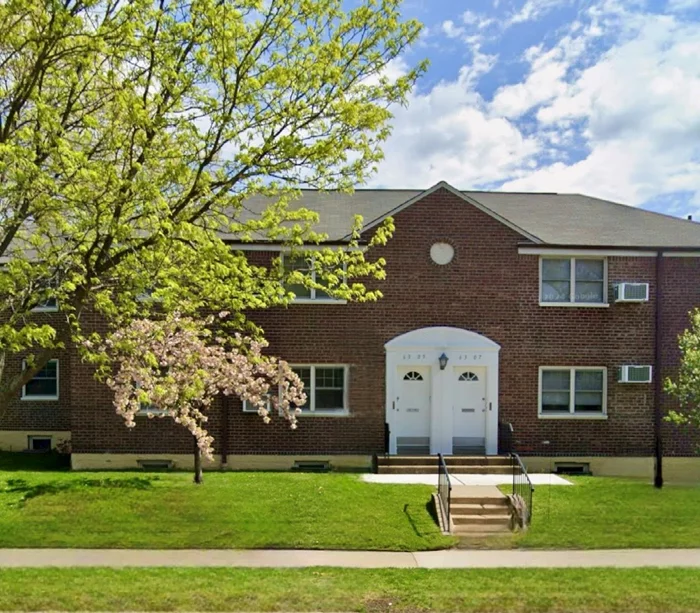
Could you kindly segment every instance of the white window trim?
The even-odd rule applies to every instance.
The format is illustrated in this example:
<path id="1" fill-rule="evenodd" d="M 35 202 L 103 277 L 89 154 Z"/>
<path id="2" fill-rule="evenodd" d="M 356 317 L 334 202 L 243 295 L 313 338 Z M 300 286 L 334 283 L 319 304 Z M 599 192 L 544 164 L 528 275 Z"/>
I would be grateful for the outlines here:
<path id="1" fill-rule="evenodd" d="M 554 256 L 556 255 L 539 257 L 539 276 L 538 297 L 540 306 L 551 307 L 572 307 L 595 308 L 607 308 L 610 306 L 608 298 L 608 261 L 607 257 L 593 256 L 585 254 L 575 256 L 567 255 Z M 576 277 L 575 264 L 577 259 L 582 259 L 603 261 L 603 303 L 578 302 L 574 301 L 576 282 Z M 543 276 L 543 261 L 552 259 L 558 260 L 563 259 L 567 259 L 571 261 L 570 272 L 570 300 L 567 302 L 548 302 L 542 300 Z"/>
<path id="2" fill-rule="evenodd" d="M 164 409 L 160 409 L 148 406 L 150 407 L 140 408 L 135 414 L 135 416 L 144 416 L 148 417 L 149 415 L 158 416 L 164 415 L 168 415 L 168 411 Z"/>
<path id="3" fill-rule="evenodd" d="M 60 382 L 60 365 L 58 359 L 52 359 L 47 362 L 56 362 L 56 394 L 51 396 L 47 396 L 31 395 L 27 396 L 26 391 L 26 384 L 22 386 L 21 396 L 21 400 L 32 401 L 54 401 L 59 400 Z M 26 370 L 26 360 L 22 360 L 22 369 Z"/>
<path id="4" fill-rule="evenodd" d="M 50 450 L 54 449 L 53 441 L 53 437 L 50 435 L 27 435 L 27 448 L 29 451 L 33 451 L 32 447 L 32 443 L 36 440 L 40 440 L 49 439 L 49 448 Z"/>
<path id="5" fill-rule="evenodd" d="M 349 405 L 349 368 L 347 364 L 324 364 L 315 363 L 313 364 L 290 364 L 291 369 L 302 368 L 311 368 L 311 374 L 310 389 L 305 389 L 304 391 L 309 399 L 309 409 L 302 411 L 299 416 L 342 416 L 347 416 L 350 414 Z M 314 407 L 315 403 L 315 384 L 316 368 L 343 368 L 344 373 L 343 390 L 343 409 L 331 410 L 325 409 L 316 410 Z"/>
<path id="6" fill-rule="evenodd" d="M 324 304 L 347 304 L 347 300 L 328 297 L 318 298 L 315 297 L 316 293 L 316 288 L 309 288 L 311 295 L 310 297 L 299 297 L 295 296 L 292 302 L 301 304 L 305 303 Z M 280 263 L 283 273 L 284 271 L 284 262 L 285 258 L 289 257 L 290 253 L 281 253 L 280 259 Z M 314 266 L 314 259 L 312 255 L 311 274 L 312 280 L 316 283 L 316 272 Z M 343 267 L 345 271 L 345 265 Z"/>
<path id="7" fill-rule="evenodd" d="M 54 298 L 55 302 L 55 306 L 44 306 L 38 305 L 32 308 L 30 312 L 58 312 L 59 310 L 58 300 Z"/>
<path id="8" fill-rule="evenodd" d="M 601 366 L 540 366 L 538 376 L 538 417 L 541 419 L 568 419 L 591 420 L 605 420 L 608 418 L 607 411 L 607 384 L 608 376 L 607 367 Z M 602 409 L 602 413 L 575 413 L 575 372 L 584 370 L 597 371 L 603 371 Z M 543 388 L 542 390 L 543 372 L 553 370 L 559 371 L 566 370 L 570 370 L 569 409 L 569 413 L 543 413 L 542 406 Z"/>
<path id="9" fill-rule="evenodd" d="M 246 400 L 242 400 L 242 412 L 250 414 L 258 414 L 258 408 L 250 403 Z M 266 403 L 266 408 L 268 413 L 272 410 L 271 401 L 269 396 Z"/>

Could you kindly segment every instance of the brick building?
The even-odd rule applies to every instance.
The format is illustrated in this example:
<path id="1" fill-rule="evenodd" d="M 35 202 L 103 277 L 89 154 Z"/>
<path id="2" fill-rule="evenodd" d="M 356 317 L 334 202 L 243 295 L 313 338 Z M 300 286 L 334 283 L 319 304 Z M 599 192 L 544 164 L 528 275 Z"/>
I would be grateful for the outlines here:
<path id="1" fill-rule="evenodd" d="M 374 453 L 497 454 L 505 425 L 511 423 L 516 446 L 532 469 L 549 468 L 560 462 L 580 462 L 600 474 L 651 475 L 656 438 L 662 437 L 668 475 L 686 478 L 700 469 L 693 435 L 656 421 L 672 404 L 660 384 L 678 365 L 677 336 L 688 326 L 688 312 L 700 304 L 700 224 L 579 195 L 461 192 L 442 182 L 428 190 L 358 190 L 354 195 L 304 192 L 299 203 L 320 213 L 320 229 L 336 244 L 345 240 L 354 213 L 363 214 L 368 235 L 374 225 L 391 214 L 397 224 L 394 238 L 380 251 L 387 262 L 387 280 L 378 283 L 385 297 L 377 303 L 346 304 L 308 290 L 287 308 L 271 309 L 251 315 L 264 328 L 271 352 L 294 364 L 308 385 L 309 401 L 294 432 L 280 418 L 267 425 L 233 398 L 218 401 L 210 423 L 217 453 L 216 464 L 234 468 L 288 467 L 298 460 L 325 460 L 336 466 L 368 467 Z M 169 459 L 181 465 L 191 462 L 192 437 L 166 420 L 140 419 L 135 429 L 126 429 L 113 410 L 109 393 L 70 349 L 65 351 L 14 403 L 0 427 L 0 445 L 16 449 L 53 444 L 61 438 L 72 438 L 75 468 L 135 466 L 144 460 Z M 256 262 L 267 262 L 280 253 L 275 245 L 231 245 L 246 248 Z M 253 198 L 249 208 L 265 204 Z"/>

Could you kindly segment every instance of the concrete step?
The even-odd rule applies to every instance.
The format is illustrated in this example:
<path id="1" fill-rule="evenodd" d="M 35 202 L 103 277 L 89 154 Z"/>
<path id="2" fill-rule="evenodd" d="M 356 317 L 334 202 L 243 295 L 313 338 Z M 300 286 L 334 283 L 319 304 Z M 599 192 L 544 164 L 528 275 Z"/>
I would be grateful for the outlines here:
<path id="1" fill-rule="evenodd" d="M 510 533 L 510 525 L 489 525 L 461 524 L 454 526 L 453 534 L 462 535 L 466 534 L 470 536 L 484 536 L 501 533 L 505 534 Z"/>
<path id="2" fill-rule="evenodd" d="M 450 500 L 452 506 L 465 504 L 478 505 L 496 505 L 502 507 L 508 507 L 508 499 L 504 496 L 490 496 L 486 495 L 482 496 L 460 496 L 453 494 Z"/>
<path id="3" fill-rule="evenodd" d="M 385 464 L 383 465 L 378 465 L 377 470 L 379 474 L 438 474 L 437 465 L 405 464 Z M 473 466 L 464 466 L 448 468 L 449 471 L 454 474 L 510 474 L 510 467 L 497 466 Z"/>
<path id="4" fill-rule="evenodd" d="M 448 467 L 449 473 L 457 475 L 462 474 L 511 474 L 512 470 L 510 466 L 490 465 L 483 466 L 467 465 L 469 466 L 461 465 L 459 466 L 454 466 Z"/>
<path id="5" fill-rule="evenodd" d="M 445 462 L 449 470 L 454 467 L 479 465 L 498 466 L 504 466 L 511 467 L 511 462 L 510 458 L 498 456 L 459 457 L 458 455 L 453 457 L 445 458 Z"/>
<path id="6" fill-rule="evenodd" d="M 386 465 L 378 467 L 378 474 L 437 474 L 436 466 L 408 465 Z"/>
<path id="7" fill-rule="evenodd" d="M 460 525 L 477 525 L 481 526 L 486 525 L 492 525 L 509 527 L 510 523 L 510 515 L 506 514 L 492 515 L 453 515 L 450 515 L 455 526 Z"/>
<path id="8" fill-rule="evenodd" d="M 509 457 L 499 456 L 445 456 L 445 461 L 449 471 L 452 467 L 463 466 L 511 466 Z M 402 465 L 432 465 L 437 469 L 437 456 L 377 456 L 377 466 L 391 465 L 395 464 Z"/>
<path id="9" fill-rule="evenodd" d="M 474 503 L 460 504 L 453 504 L 450 505 L 450 512 L 454 515 L 501 515 L 509 509 L 507 503 L 503 504 L 478 504 Z"/>

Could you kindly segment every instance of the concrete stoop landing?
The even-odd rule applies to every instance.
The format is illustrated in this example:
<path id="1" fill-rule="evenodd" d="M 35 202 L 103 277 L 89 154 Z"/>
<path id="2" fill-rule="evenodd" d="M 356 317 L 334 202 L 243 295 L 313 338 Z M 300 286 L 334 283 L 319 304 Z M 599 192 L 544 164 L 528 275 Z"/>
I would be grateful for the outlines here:
<path id="1" fill-rule="evenodd" d="M 500 533 L 509 533 L 511 529 L 511 511 L 508 499 L 496 486 L 453 486 L 451 493 L 450 513 L 451 517 L 451 532 L 458 536 L 472 537 L 479 536 L 488 536 Z"/>
<path id="2" fill-rule="evenodd" d="M 510 474 L 512 470 L 510 457 L 501 456 L 444 456 L 445 462 L 450 473 L 488 474 Z M 437 457 L 433 455 L 419 456 L 406 456 L 396 455 L 392 456 L 377 456 L 377 474 L 430 474 L 437 473 L 438 468 Z"/>

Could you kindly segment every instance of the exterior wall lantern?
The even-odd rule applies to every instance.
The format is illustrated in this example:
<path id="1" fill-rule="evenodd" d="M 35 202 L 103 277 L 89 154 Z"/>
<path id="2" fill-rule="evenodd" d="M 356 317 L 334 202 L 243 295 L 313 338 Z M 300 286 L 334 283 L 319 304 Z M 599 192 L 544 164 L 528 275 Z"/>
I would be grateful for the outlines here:
<path id="1" fill-rule="evenodd" d="M 440 370 L 444 370 L 446 368 L 448 361 L 448 357 L 444 352 L 438 357 Z"/>

